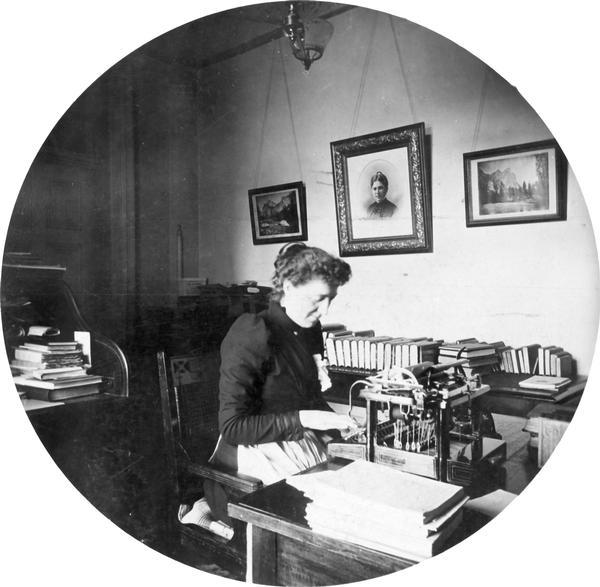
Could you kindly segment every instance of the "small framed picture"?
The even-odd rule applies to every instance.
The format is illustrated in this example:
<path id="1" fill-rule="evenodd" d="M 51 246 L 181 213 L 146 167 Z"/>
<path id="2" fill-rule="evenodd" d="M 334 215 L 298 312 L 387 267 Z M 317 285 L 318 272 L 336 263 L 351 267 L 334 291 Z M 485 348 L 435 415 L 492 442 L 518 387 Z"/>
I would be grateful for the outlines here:
<path id="1" fill-rule="evenodd" d="M 563 220 L 567 217 L 567 161 L 557 142 L 554 139 L 469 153 L 463 155 L 464 165 L 466 221 L 467 227 Z"/>
<path id="2" fill-rule="evenodd" d="M 289 183 L 248 190 L 253 241 L 255 245 L 307 240 L 306 198 L 304 184 L 300 182 Z"/>
<path id="3" fill-rule="evenodd" d="M 431 205 L 426 172 L 424 122 L 413 125 L 382 131 L 373 134 L 332 142 L 331 149 L 340 256 L 351 256 L 431 252 L 432 248 Z"/>

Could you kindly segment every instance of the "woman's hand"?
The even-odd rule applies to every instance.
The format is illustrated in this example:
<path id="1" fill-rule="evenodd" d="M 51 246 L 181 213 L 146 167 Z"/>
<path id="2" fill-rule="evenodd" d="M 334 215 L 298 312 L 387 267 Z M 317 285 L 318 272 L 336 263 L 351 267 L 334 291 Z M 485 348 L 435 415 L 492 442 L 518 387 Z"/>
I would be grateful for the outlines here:
<path id="1" fill-rule="evenodd" d="M 299 414 L 301 425 L 305 428 L 320 430 L 329 430 L 334 429 L 341 430 L 356 429 L 357 425 L 353 419 L 346 415 L 337 414 L 337 413 L 324 410 L 300 410 Z"/>

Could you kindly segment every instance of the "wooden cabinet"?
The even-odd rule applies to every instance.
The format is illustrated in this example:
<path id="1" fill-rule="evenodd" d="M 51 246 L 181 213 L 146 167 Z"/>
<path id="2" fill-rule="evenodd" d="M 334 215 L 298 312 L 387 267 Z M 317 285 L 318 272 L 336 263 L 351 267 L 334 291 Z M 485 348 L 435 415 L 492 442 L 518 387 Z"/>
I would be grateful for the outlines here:
<path id="1" fill-rule="evenodd" d="M 130 395 L 129 362 L 118 345 L 89 326 L 81 314 L 71 291 L 62 278 L 64 271 L 57 267 L 21 267 L 4 264 L 2 275 L 2 325 L 9 361 L 12 356 L 13 348 L 22 342 L 29 325 L 57 326 L 68 339 L 75 330 L 86 330 L 91 332 L 93 372 L 103 376 L 104 382 L 100 394 L 68 400 L 60 404 L 50 403 L 47 407 L 27 412 L 31 424 L 47 452 L 70 482 L 101 512 L 122 528 L 138 538 L 144 539 L 153 531 L 154 521 L 148 519 L 148 512 L 158 511 L 161 498 L 160 483 L 153 485 L 150 481 L 153 475 L 159 480 L 160 460 L 156 458 L 155 445 L 144 442 L 153 429 L 160 430 L 158 416 L 153 424 L 151 413 L 146 407 L 142 398 Z M 155 462 L 156 472 L 151 466 Z"/>

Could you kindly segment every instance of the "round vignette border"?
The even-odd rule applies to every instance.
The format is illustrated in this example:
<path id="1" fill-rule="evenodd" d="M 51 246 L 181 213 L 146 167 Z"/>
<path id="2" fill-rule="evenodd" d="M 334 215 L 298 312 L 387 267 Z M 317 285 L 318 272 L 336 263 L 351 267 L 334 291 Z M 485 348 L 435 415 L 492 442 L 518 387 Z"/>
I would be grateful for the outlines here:
<path id="1" fill-rule="evenodd" d="M 592 181 L 594 169 L 590 151 L 591 141 L 598 136 L 598 116 L 593 107 L 593 96 L 597 96 L 597 92 L 585 75 L 587 62 L 587 75 L 592 76 L 593 68 L 593 55 L 581 49 L 587 47 L 580 38 L 585 36 L 586 11 L 582 3 L 572 2 L 571 14 L 579 11 L 582 16 L 578 28 L 572 27 L 571 40 L 564 34 L 560 36 L 561 49 L 549 48 L 550 56 L 560 73 L 555 75 L 555 83 L 568 85 L 575 90 L 582 87 L 582 92 L 577 92 L 577 101 L 584 106 L 563 108 L 561 104 L 553 104 L 546 91 L 542 96 L 536 95 L 535 83 L 531 86 L 516 79 L 509 74 L 516 68 L 517 56 L 512 56 L 505 64 L 496 53 L 492 59 L 488 59 L 485 47 L 480 49 L 475 45 L 484 40 L 463 42 L 465 31 L 453 33 L 453 26 L 463 25 L 467 15 L 474 15 L 469 19 L 474 27 L 484 16 L 474 2 L 459 2 L 460 6 L 467 6 L 466 10 L 457 9 L 456 2 L 451 12 L 460 14 L 460 20 L 450 18 L 448 26 L 433 22 L 428 11 L 436 2 L 423 2 L 420 8 L 416 6 L 398 7 L 390 3 L 362 1 L 358 4 L 404 17 L 448 37 L 482 59 L 517 87 L 546 123 L 563 148 L 581 185 L 583 194 L 589 194 L 586 203 L 596 224 L 597 233 L 598 206 L 591 199 L 594 185 Z M 125 556 L 114 555 L 118 566 L 114 569 L 92 567 L 88 562 L 96 560 L 96 555 L 86 560 L 85 552 L 81 552 L 82 560 L 73 562 L 75 567 L 83 563 L 79 572 L 88 574 L 90 582 L 99 585 L 114 576 L 117 569 L 122 578 L 139 579 L 139 569 L 134 569 L 138 565 L 145 567 L 143 572 L 153 584 L 162 584 L 167 577 L 185 584 L 198 579 L 197 571 L 166 561 L 158 562 L 156 554 L 119 531 L 115 534 L 105 520 L 89 507 L 74 489 L 66 484 L 62 474 L 56 476 L 55 465 L 43 454 L 37 455 L 41 447 L 31 435 L 25 416 L 14 409 L 21 407 L 3 397 L 3 412 L 12 419 L 3 431 L 2 446 L 7 447 L 8 469 L 18 471 L 19 482 L 12 492 L 7 488 L 9 502 L 4 499 L 6 510 L 6 503 L 19 504 L 24 495 L 31 497 L 28 503 L 35 504 L 39 493 L 27 493 L 27 485 L 34 487 L 40 483 L 37 475 L 23 469 L 20 462 L 10 450 L 15 444 L 15 438 L 23 446 L 25 453 L 33 459 L 43 481 L 42 487 L 50 492 L 59 505 L 54 507 L 68 509 L 71 514 L 64 524 L 67 534 L 60 539 L 68 541 L 79 535 L 77 531 L 83 531 L 86 538 L 92 529 L 98 532 L 98 546 L 103 549 L 117 547 L 124 549 Z M 121 40 L 121 47 L 127 46 L 126 50 L 114 49 L 117 55 L 114 60 L 105 62 L 105 66 L 84 73 L 78 71 L 75 76 L 79 81 L 70 83 L 66 99 L 53 97 L 61 95 L 57 88 L 49 84 L 38 98 L 59 105 L 55 113 L 41 112 L 35 117 L 18 106 L 31 106 L 31 101 L 26 99 L 22 105 L 13 97 L 23 92 L 34 93 L 36 87 L 34 83 L 7 84 L 13 96 L 10 108 L 4 114 L 14 119 L 28 119 L 36 132 L 23 132 L 27 146 L 20 145 L 11 153 L 6 145 L 7 153 L 3 160 L 10 163 L 2 175 L 7 188 L 3 210 L 5 218 L 10 211 L 28 168 L 39 147 L 58 118 L 81 92 L 112 64 L 145 42 L 164 32 L 201 16 L 240 5 L 232 2 L 206 3 L 199 7 L 187 2 L 173 1 L 166 7 L 158 3 L 145 3 L 145 16 L 136 20 L 132 5 L 139 12 L 141 3 L 128 1 L 125 7 L 118 8 L 118 3 L 103 3 L 111 17 L 103 21 L 105 31 L 111 31 L 111 21 L 119 17 L 141 41 L 135 45 Z M 592 475 L 578 469 L 577 462 L 582 463 L 575 445 L 585 442 L 584 425 L 593 426 L 591 418 L 599 400 L 586 392 L 582 401 L 583 410 L 579 410 L 565 440 L 557 449 L 556 455 L 540 474 L 535 487 L 531 487 L 510 507 L 525 515 L 519 501 L 533 510 L 541 509 L 534 506 L 535 499 L 543 495 L 543 485 L 558 482 L 553 487 L 553 499 L 560 494 L 563 485 L 560 481 L 562 471 L 575 476 L 583 483 L 583 479 L 592 480 Z M 11 60 L 30 64 L 26 57 L 27 50 L 38 51 L 41 45 L 45 51 L 52 51 L 51 43 L 67 42 L 74 28 L 86 28 L 85 13 L 76 8 L 77 3 L 56 0 L 52 3 L 55 18 L 45 21 L 48 31 L 33 28 L 32 32 L 37 38 L 28 37 L 23 30 L 31 17 L 31 3 L 25 8 L 11 8 L 11 22 L 17 23 L 13 31 L 8 31 L 4 42 L 10 41 L 18 50 Z M 471 539 L 465 546 L 454 549 L 447 557 L 443 555 L 404 572 L 407 579 L 410 573 L 416 572 L 415 578 L 419 577 L 421 569 L 440 573 L 440 581 L 445 573 L 459 568 L 456 562 L 469 559 L 469 552 L 464 557 L 458 551 L 477 550 Z M 26 555 L 28 549 L 19 549 L 8 563 L 7 568 L 22 568 L 37 573 L 49 583 L 48 570 L 62 568 L 46 561 L 52 566 L 48 569 L 41 565 L 34 570 Z M 527 572 L 549 584 L 554 584 L 562 575 L 560 568 L 529 570 L 518 568 L 518 576 L 524 579 Z M 21 533 L 21 515 L 7 515 L 8 529 L 17 537 L 25 535 Z M 9 122 L 5 127 L 6 134 L 3 142 L 17 142 L 18 125 Z M 493 585 L 503 577 L 517 576 L 517 568 L 511 575 L 498 566 L 494 568 Z M 574 556 L 579 553 L 579 549 L 571 548 L 567 541 L 561 541 L 561 559 L 570 552 Z M 578 563 L 588 564 L 593 563 L 592 551 L 584 549 L 583 556 L 578 556 Z M 495 544 L 501 553 L 502 540 L 491 540 L 492 528 L 483 541 L 488 546 Z M 530 544 L 532 560 L 542 560 L 545 552 Z M 98 47 L 101 53 L 108 44 L 118 42 L 119 34 L 105 36 L 105 44 Z M 485 564 L 497 561 L 496 557 L 482 556 L 476 564 L 482 571 Z M 560 527 L 568 526 L 570 533 L 577 527 L 567 523 L 567 518 L 562 514 L 556 517 Z M 58 77 L 67 75 L 70 63 L 66 61 L 55 66 L 60 69 Z M 598 360 L 596 356 L 590 377 L 590 388 L 595 380 Z M 64 578 L 63 585 L 74 584 L 75 575 L 69 573 Z M 532 532 L 532 536 L 543 545 L 549 543 L 538 533 Z M 565 18 L 564 14 L 554 15 L 548 12 L 547 17 L 558 21 Z M 516 9 L 520 4 L 516 2 L 506 2 L 502 5 Z M 566 95 L 558 92 L 557 100 L 565 104 Z M 551 507 L 553 503 L 542 499 L 541 508 Z M 383 578 L 372 583 L 387 584 L 392 578 Z M 46 536 L 46 540 L 54 540 L 56 535 L 54 530 Z M 515 518 L 510 510 L 503 514 L 502 518 Z M 223 584 L 231 584 L 214 576 L 213 581 Z M 544 10 L 542 2 L 536 2 L 538 10 Z M 534 516 L 527 516 L 529 521 L 543 518 Z M 2 364 L 3 372 L 6 381 L 7 368 Z M 588 37 L 594 38 L 590 25 Z M 36 527 L 36 531 L 43 535 L 43 529 Z M 532 14 L 528 11 L 523 18 L 527 19 Z M 507 525 L 498 520 L 498 527 Z M 3 223 L 3 237 L 7 227 Z M 35 70 L 30 70 L 29 75 L 35 75 Z M 441 4 L 436 9 L 443 12 Z M 25 48 L 25 41 L 31 44 Z M 88 48 L 84 45 L 84 55 Z M 542 87 L 550 87 L 541 82 Z M 513 537 L 515 541 L 519 542 L 518 537 Z M 571 68 L 565 68 L 570 62 Z"/>

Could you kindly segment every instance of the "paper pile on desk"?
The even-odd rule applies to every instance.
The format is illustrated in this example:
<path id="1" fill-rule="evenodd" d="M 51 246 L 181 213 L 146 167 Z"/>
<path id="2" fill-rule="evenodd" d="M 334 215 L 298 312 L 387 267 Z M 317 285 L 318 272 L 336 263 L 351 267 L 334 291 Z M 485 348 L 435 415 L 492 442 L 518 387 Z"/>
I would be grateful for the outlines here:
<path id="1" fill-rule="evenodd" d="M 476 498 L 469 500 L 465 507 L 476 512 L 481 513 L 490 517 L 495 517 L 505 509 L 514 499 L 517 495 L 501 489 L 497 489 L 497 490 Z"/>
<path id="2" fill-rule="evenodd" d="M 413 560 L 420 560 L 437 554 L 450 536 L 462 522 L 462 508 L 467 499 L 462 488 L 400 471 L 381 465 L 361 460 L 335 471 L 327 471 L 290 477 L 286 482 L 304 493 L 311 501 L 306 508 L 306 520 L 314 531 L 333 537 Z"/>

